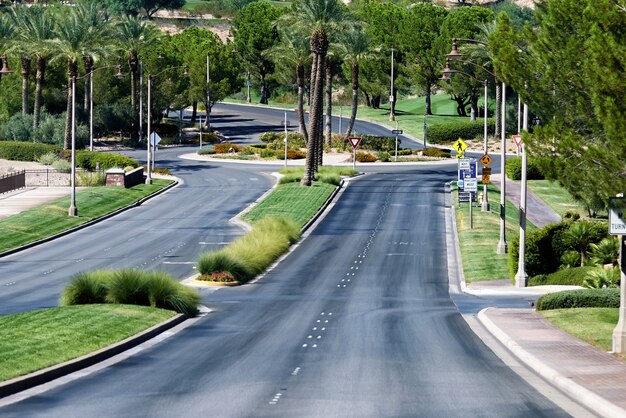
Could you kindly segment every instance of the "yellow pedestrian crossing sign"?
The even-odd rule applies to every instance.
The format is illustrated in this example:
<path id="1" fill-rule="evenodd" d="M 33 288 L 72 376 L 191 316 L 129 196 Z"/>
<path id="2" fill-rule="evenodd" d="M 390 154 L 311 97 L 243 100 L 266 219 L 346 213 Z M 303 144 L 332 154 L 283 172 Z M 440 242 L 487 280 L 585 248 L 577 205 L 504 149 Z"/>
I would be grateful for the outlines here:
<path id="1" fill-rule="evenodd" d="M 467 149 L 468 146 L 460 137 L 453 145 L 454 150 L 459 154 L 463 154 L 466 149 Z"/>

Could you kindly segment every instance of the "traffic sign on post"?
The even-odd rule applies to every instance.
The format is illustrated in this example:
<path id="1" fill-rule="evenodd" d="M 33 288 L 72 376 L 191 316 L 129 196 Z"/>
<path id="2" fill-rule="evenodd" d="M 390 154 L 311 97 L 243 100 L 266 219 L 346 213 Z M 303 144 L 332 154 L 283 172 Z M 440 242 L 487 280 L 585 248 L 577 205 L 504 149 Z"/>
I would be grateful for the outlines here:
<path id="1" fill-rule="evenodd" d="M 480 159 L 481 164 L 482 163 L 484 167 L 488 167 L 491 163 L 493 161 L 489 154 L 485 153 Z"/>
<path id="2" fill-rule="evenodd" d="M 468 146 L 460 137 L 453 145 L 454 150 L 459 154 L 463 154 L 466 149 L 467 149 Z"/>
<path id="3" fill-rule="evenodd" d="M 359 146 L 362 138 L 360 137 L 350 137 L 349 140 L 354 150 L 355 149 Z"/>
<path id="4" fill-rule="evenodd" d="M 491 168 L 484 167 L 482 171 L 482 183 L 485 184 L 490 184 Z"/>
<path id="5" fill-rule="evenodd" d="M 393 135 L 399 135 L 403 134 L 403 130 L 399 129 L 396 129 L 391 131 Z"/>
<path id="6" fill-rule="evenodd" d="M 155 132 L 154 132 L 150 134 L 150 138 L 149 138 L 151 146 L 152 145 L 159 145 L 157 144 L 161 141 L 161 137 Z"/>
<path id="7" fill-rule="evenodd" d="M 622 198 L 610 198 L 609 201 L 609 234 L 614 235 L 626 235 L 626 201 Z"/>
<path id="8" fill-rule="evenodd" d="M 522 136 L 520 135 L 513 135 L 512 138 L 513 139 L 515 143 L 518 148 L 521 146 L 522 142 Z"/>

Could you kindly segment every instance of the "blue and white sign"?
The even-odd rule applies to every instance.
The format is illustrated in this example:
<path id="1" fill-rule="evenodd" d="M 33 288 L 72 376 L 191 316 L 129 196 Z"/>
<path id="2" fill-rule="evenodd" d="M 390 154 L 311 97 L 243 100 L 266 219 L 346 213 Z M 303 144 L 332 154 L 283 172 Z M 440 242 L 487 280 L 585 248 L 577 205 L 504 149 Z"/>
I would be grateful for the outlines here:
<path id="1" fill-rule="evenodd" d="M 477 162 L 474 160 L 464 159 L 459 160 L 458 181 L 459 188 L 461 188 L 467 192 L 477 192 Z"/>

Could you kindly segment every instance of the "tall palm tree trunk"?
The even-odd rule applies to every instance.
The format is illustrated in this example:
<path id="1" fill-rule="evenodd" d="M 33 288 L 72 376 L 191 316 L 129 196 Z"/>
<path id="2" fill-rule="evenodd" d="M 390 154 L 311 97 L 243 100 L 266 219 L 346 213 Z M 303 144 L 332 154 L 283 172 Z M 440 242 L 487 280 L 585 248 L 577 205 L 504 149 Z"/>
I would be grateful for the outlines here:
<path id="1" fill-rule="evenodd" d="M 31 69 L 31 58 L 27 56 L 21 56 L 22 80 L 22 115 L 25 115 L 29 113 L 29 98 L 30 94 L 29 85 L 29 81 Z"/>
<path id="2" fill-rule="evenodd" d="M 70 143 L 71 120 L 72 108 L 73 95 L 72 94 L 72 81 L 74 77 L 76 77 L 78 69 L 78 62 L 69 59 L 68 64 L 68 78 L 67 87 L 68 91 L 67 96 L 66 119 L 65 127 L 64 140 L 64 150 L 69 149 Z"/>
<path id="3" fill-rule="evenodd" d="M 93 68 L 93 61 L 92 57 L 86 56 L 83 59 L 86 74 L 85 79 L 85 90 L 83 108 L 85 112 L 90 112 L 91 92 L 90 86 L 91 84 L 91 79 L 93 76 L 92 72 Z"/>
<path id="4" fill-rule="evenodd" d="M 299 126 L 299 130 L 302 134 L 304 138 L 305 144 L 308 145 L 308 133 L 305 122 L 304 113 L 304 97 L 303 99 L 304 91 L 304 66 L 300 64 L 296 68 L 296 74 L 298 93 L 298 106 Z"/>
<path id="5" fill-rule="evenodd" d="M 323 73 L 323 55 L 312 48 L 315 54 L 313 60 L 314 73 L 312 77 L 314 82 L 311 86 L 312 95 L 311 96 L 311 106 L 309 118 L 309 129 L 310 135 L 303 177 L 301 181 L 301 186 L 310 186 L 312 182 L 315 170 L 317 145 L 321 136 L 320 128 L 321 127 L 319 122 L 321 118 L 323 107 Z M 313 38 L 311 43 L 313 46 Z"/>
<path id="6" fill-rule="evenodd" d="M 45 80 L 46 59 L 42 57 L 38 57 L 36 61 L 36 78 L 35 93 L 33 115 L 33 125 L 34 129 L 38 129 L 40 122 L 40 117 L 42 102 L 42 94 L 43 84 Z"/>
<path id="7" fill-rule="evenodd" d="M 330 56 L 326 56 L 325 63 L 326 97 L 326 116 L 325 139 L 325 143 L 330 146 L 332 137 L 332 75 L 332 60 Z"/>
<path id="8" fill-rule="evenodd" d="M 351 65 L 352 92 L 352 106 L 350 119 L 347 130 L 345 136 L 344 141 L 351 135 L 354 125 L 356 117 L 358 106 L 358 99 L 359 77 L 359 63 L 357 62 Z"/>

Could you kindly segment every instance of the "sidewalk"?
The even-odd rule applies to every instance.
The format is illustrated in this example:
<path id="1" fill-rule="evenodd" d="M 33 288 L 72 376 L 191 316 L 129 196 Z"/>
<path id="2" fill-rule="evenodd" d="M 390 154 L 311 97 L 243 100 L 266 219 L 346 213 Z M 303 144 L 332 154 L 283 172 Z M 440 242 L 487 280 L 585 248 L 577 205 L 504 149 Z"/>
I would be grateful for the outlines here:
<path id="1" fill-rule="evenodd" d="M 28 188 L 18 189 L 4 194 L 0 194 L 0 219 L 2 219 L 55 200 L 70 194 L 72 189 L 69 187 L 26 187 Z M 84 188 L 77 188 L 78 191 Z"/>
<path id="2" fill-rule="evenodd" d="M 609 417 L 626 417 L 626 362 L 600 350 L 572 336 L 553 325 L 539 314 L 530 309 L 514 309 L 488 308 L 478 313 L 478 318 L 488 331 L 493 335 L 519 359 L 550 383 L 583 405 L 602 416 Z"/>
<path id="3" fill-rule="evenodd" d="M 529 190 L 527 190 L 527 219 L 539 228 L 549 223 L 557 223 L 561 221 L 561 216 L 557 213 Z M 506 197 L 517 207 L 519 207 L 520 197 L 521 196 L 520 183 L 515 182 L 507 178 L 506 181 Z M 501 190 L 501 174 L 495 174 L 490 177 L 492 182 L 497 188 Z"/>

